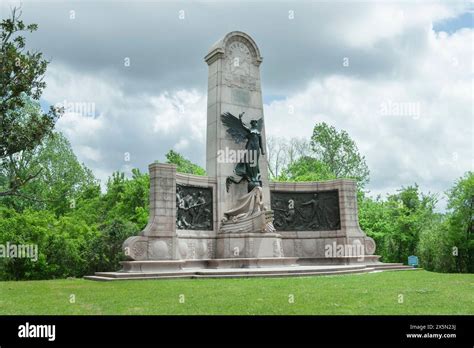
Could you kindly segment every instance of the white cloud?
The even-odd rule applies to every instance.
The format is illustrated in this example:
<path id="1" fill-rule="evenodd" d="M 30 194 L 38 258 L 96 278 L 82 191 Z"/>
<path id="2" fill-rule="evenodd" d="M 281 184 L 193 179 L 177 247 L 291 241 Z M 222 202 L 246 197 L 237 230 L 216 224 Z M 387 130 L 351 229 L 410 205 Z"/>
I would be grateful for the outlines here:
<path id="1" fill-rule="evenodd" d="M 205 135 L 206 117 L 205 113 L 207 100 L 205 95 L 201 94 L 195 90 L 190 91 L 184 90 L 180 90 L 173 94 L 166 92 L 156 97 L 151 97 L 150 101 L 154 109 L 154 117 L 153 128 L 155 132 L 166 134 L 181 134 L 183 126 L 190 133 L 186 134 L 187 138 L 195 141 L 202 142 L 205 140 Z M 183 146 L 182 139 L 176 146 Z"/>
<path id="2" fill-rule="evenodd" d="M 442 192 L 452 185 L 455 179 L 468 170 L 472 170 L 473 138 L 471 63 L 472 59 L 471 47 L 473 30 L 463 29 L 451 35 L 444 33 L 436 33 L 429 28 L 426 33 L 428 44 L 426 49 L 417 59 L 400 62 L 410 73 L 384 79 L 368 80 L 341 75 L 337 75 L 313 81 L 308 88 L 292 95 L 283 101 L 276 101 L 265 107 L 267 134 L 284 135 L 288 137 L 301 136 L 310 137 L 315 122 L 326 122 L 338 128 L 347 130 L 365 156 L 371 172 L 371 188 L 375 193 L 388 192 L 396 187 L 418 183 L 423 188 L 432 192 Z M 288 121 L 299 127 L 288 127 Z M 294 114 L 288 113 L 291 105 Z M 409 69 L 410 64 L 415 65 Z"/>
<path id="3" fill-rule="evenodd" d="M 184 138 L 181 138 L 178 143 L 175 144 L 174 149 L 178 151 L 185 149 L 189 146 L 189 140 Z"/>
<path id="4" fill-rule="evenodd" d="M 96 148 L 93 148 L 89 146 L 85 145 L 80 145 L 76 147 L 77 155 L 81 158 L 88 161 L 96 162 L 96 163 L 102 160 L 102 155 L 100 150 Z"/>
<path id="5" fill-rule="evenodd" d="M 56 128 L 64 133 L 70 141 L 78 158 L 91 168 L 103 184 L 113 171 L 119 170 L 130 174 L 132 168 L 136 167 L 146 171 L 147 165 L 157 159 L 164 161 L 164 154 L 172 148 L 182 151 L 184 155 L 193 159 L 202 158 L 201 163 L 205 152 L 206 96 L 196 91 L 181 90 L 174 93 L 163 92 L 157 95 L 142 95 L 132 98 L 124 96 L 121 86 L 108 76 L 90 76 L 76 72 L 63 65 L 51 64 L 47 81 L 48 87 L 43 96 L 50 104 L 63 103 L 65 99 L 67 105 L 72 105 L 72 111 L 67 111 L 57 124 Z M 94 102 L 96 114 L 78 113 L 74 106 L 90 101 Z"/>
<path id="6" fill-rule="evenodd" d="M 380 40 L 389 39 L 401 35 L 408 30 L 414 27 L 431 28 L 432 23 L 440 19 L 453 18 L 466 9 L 466 4 L 453 2 L 452 4 L 432 2 L 419 3 L 401 2 L 395 3 L 391 2 L 379 3 L 373 2 L 361 16 L 348 16 L 342 21 L 334 22 L 334 31 L 345 34 L 340 36 L 344 39 L 347 45 L 364 47 L 373 45 Z"/>

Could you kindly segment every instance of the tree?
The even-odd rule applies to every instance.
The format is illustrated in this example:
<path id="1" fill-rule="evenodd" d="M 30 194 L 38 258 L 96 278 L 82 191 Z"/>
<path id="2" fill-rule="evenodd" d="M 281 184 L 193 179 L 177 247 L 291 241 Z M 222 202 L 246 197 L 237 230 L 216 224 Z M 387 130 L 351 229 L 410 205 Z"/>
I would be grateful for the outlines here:
<path id="1" fill-rule="evenodd" d="M 15 7 L 12 12 L 11 18 L 5 19 L 0 23 L 0 39 L 1 43 L 0 52 L 0 113 L 0 166 L 14 168 L 18 157 L 25 151 L 31 151 L 42 142 L 45 137 L 51 133 L 57 119 L 63 111 L 52 106 L 48 113 L 43 113 L 39 107 L 34 101 L 38 101 L 46 85 L 43 80 L 48 62 L 42 58 L 42 53 L 25 51 L 25 38 L 18 33 L 25 32 L 32 32 L 38 29 L 36 24 L 25 25 L 20 19 L 21 11 Z M 17 193 L 18 189 L 38 176 L 40 172 L 30 171 L 23 168 L 14 178 L 6 189 L 0 192 L 0 196 L 13 195 Z"/>
<path id="2" fill-rule="evenodd" d="M 452 243 L 449 237 L 449 227 L 446 214 L 438 214 L 428 222 L 424 229 L 420 234 L 420 239 L 417 247 L 418 255 L 420 259 L 420 265 L 426 270 L 438 272 L 456 272 L 455 258 L 453 255 Z"/>
<path id="3" fill-rule="evenodd" d="M 330 126 L 323 122 L 315 125 L 311 139 L 310 145 L 316 159 L 326 164 L 336 178 L 352 178 L 358 181 L 359 187 L 363 187 L 369 182 L 369 170 L 365 161 L 365 157 L 360 154 L 354 141 L 349 136 L 345 130 L 337 131 L 335 127 Z"/>
<path id="4" fill-rule="evenodd" d="M 287 165 L 286 146 L 284 138 L 281 138 L 272 136 L 268 136 L 266 141 L 267 151 L 267 155 L 269 174 L 270 178 L 273 179 L 277 178 L 280 174 L 281 169 Z"/>
<path id="5" fill-rule="evenodd" d="M 177 152 L 170 150 L 166 155 L 167 163 L 171 164 L 175 164 L 177 167 L 177 171 L 179 172 L 203 176 L 206 175 L 206 171 L 201 167 L 193 163 Z"/>
<path id="6" fill-rule="evenodd" d="M 335 175 L 334 175 L 326 164 L 314 158 L 307 156 L 303 156 L 305 157 L 301 157 L 288 166 L 278 178 L 279 181 L 319 181 L 326 180 L 335 179 Z"/>
<path id="7" fill-rule="evenodd" d="M 474 234 L 473 230 L 474 210 L 474 172 L 467 172 L 465 175 L 457 180 L 452 188 L 446 192 L 448 198 L 447 213 L 436 219 L 432 219 L 428 224 L 429 227 L 421 234 L 418 249 L 422 266 L 428 270 L 440 272 L 461 272 L 474 273 Z"/>
<path id="8" fill-rule="evenodd" d="M 420 236 L 424 230 L 430 226 L 430 224 L 436 217 L 434 210 L 437 200 L 436 196 L 432 194 L 424 194 L 419 191 L 419 187 L 415 184 L 414 186 L 402 187 L 398 194 L 390 195 L 387 200 L 386 205 L 391 226 L 384 240 L 387 258 L 388 262 L 406 262 L 409 255 L 416 255 Z"/>
<path id="9" fill-rule="evenodd" d="M 115 219 L 125 219 L 137 225 L 136 230 L 139 230 L 145 226 L 148 220 L 149 194 L 150 183 L 149 182 L 149 175 L 141 173 L 138 169 L 132 169 L 132 178 L 129 179 L 125 177 L 124 173 L 114 172 L 107 182 L 107 193 L 101 197 L 101 203 L 102 219 L 97 222 L 111 221 Z"/>
<path id="10" fill-rule="evenodd" d="M 16 176 L 24 176 L 28 172 L 35 172 L 39 174 L 27 185 L 18 187 L 14 194 L 3 197 L 2 203 L 19 211 L 29 208 L 40 210 L 46 209 L 53 211 L 58 215 L 62 215 L 69 210 L 74 208 L 80 193 L 88 187 L 98 185 L 91 171 L 77 160 L 69 142 L 62 134 L 53 132 L 44 139 L 42 143 L 33 150 L 25 151 L 6 167 L 0 168 L 0 184 L 2 188 L 7 186 L 9 182 L 14 181 Z"/>
<path id="11" fill-rule="evenodd" d="M 97 271 L 105 271 L 103 270 L 115 271 L 120 268 L 120 261 L 124 261 L 126 258 L 122 250 L 122 243 L 129 237 L 137 234 L 137 226 L 133 223 L 121 217 L 118 217 L 99 225 L 100 237 L 94 240 L 94 242 L 90 244 L 92 260 L 91 261 L 89 275 Z"/>
<path id="12" fill-rule="evenodd" d="M 458 179 L 454 186 L 447 192 L 448 200 L 448 239 L 451 245 L 451 250 L 455 260 L 456 268 L 456 272 L 474 272 L 474 173 L 469 170 L 462 178 Z"/>
<path id="13" fill-rule="evenodd" d="M 420 251 L 420 240 L 424 243 L 422 249 L 426 244 L 428 233 L 438 227 L 443 222 L 443 215 L 433 212 L 437 199 L 436 195 L 421 193 L 417 185 L 400 188 L 397 194 L 389 195 L 384 201 L 380 197 L 373 198 L 362 195 L 358 199 L 359 213 L 359 224 L 366 233 L 376 241 L 378 253 L 384 262 L 407 262 L 408 255 L 419 255 L 421 264 L 425 265 L 426 248 Z"/>
<path id="14" fill-rule="evenodd" d="M 91 250 L 91 245 L 99 236 L 94 227 L 89 226 L 81 220 L 73 219 L 69 217 L 57 217 L 51 211 L 38 211 L 26 210 L 20 213 L 13 210 L 0 206 L 0 244 L 37 246 L 35 258 L 0 258 L 0 279 L 5 280 L 36 279 L 64 278 L 70 276 L 80 277 L 86 273 L 92 259 Z"/>
<path id="15" fill-rule="evenodd" d="M 271 138 L 267 141 L 268 151 L 269 173 L 271 178 L 282 181 L 314 181 L 341 178 L 351 178 L 356 179 L 361 190 L 369 180 L 369 171 L 364 157 L 360 155 L 355 143 L 345 131 L 338 132 L 335 128 L 324 123 L 315 124 L 312 137 L 310 142 L 297 138 L 286 140 L 282 138 Z"/>
<path id="16" fill-rule="evenodd" d="M 310 155 L 310 148 L 307 140 L 300 138 L 292 138 L 288 140 L 284 138 L 269 136 L 266 141 L 267 149 L 267 154 L 269 173 L 271 179 L 278 179 L 284 170 L 295 162 L 298 158 Z"/>
<path id="17" fill-rule="evenodd" d="M 392 213 L 389 205 L 386 201 L 382 200 L 380 196 L 373 198 L 361 194 L 358 198 L 358 213 L 360 227 L 367 235 L 375 240 L 377 247 L 377 254 L 382 256 L 382 260 L 386 261 L 389 257 L 389 253 L 386 248 L 386 239 L 395 229 L 395 222 L 392 217 Z"/>

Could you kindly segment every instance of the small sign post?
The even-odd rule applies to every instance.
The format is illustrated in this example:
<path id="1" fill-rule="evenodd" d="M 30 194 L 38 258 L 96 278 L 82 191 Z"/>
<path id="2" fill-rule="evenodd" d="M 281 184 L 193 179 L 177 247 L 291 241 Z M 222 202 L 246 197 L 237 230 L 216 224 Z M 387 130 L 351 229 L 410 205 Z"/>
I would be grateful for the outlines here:
<path id="1" fill-rule="evenodd" d="M 419 264 L 418 257 L 413 255 L 408 257 L 408 264 L 409 266 L 418 267 Z"/>

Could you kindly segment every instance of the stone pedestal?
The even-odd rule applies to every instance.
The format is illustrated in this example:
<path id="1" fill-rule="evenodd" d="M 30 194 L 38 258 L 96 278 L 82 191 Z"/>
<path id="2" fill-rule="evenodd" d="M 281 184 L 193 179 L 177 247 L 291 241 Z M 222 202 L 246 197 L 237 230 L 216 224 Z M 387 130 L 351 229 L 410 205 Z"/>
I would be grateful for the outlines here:
<path id="1" fill-rule="evenodd" d="M 284 256 L 283 251 L 281 237 L 279 234 L 273 233 L 230 233 L 228 234 L 219 234 L 217 237 L 217 252 L 218 258 L 280 258 Z"/>

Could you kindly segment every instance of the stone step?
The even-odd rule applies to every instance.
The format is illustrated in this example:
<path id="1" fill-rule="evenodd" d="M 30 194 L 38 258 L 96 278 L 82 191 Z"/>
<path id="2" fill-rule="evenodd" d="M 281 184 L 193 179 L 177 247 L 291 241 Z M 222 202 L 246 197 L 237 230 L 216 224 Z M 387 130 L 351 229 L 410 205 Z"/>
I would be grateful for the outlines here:
<path id="1" fill-rule="evenodd" d="M 377 268 L 380 267 L 397 266 L 404 266 L 403 263 L 378 263 L 380 264 L 374 264 L 370 266 Z"/>
<path id="2" fill-rule="evenodd" d="M 93 275 L 91 276 L 84 276 L 83 278 L 87 280 L 102 281 L 108 281 L 113 280 L 115 279 L 111 278 L 100 276 Z"/>
<path id="3" fill-rule="evenodd" d="M 391 264 L 387 264 L 371 265 L 371 267 L 373 267 L 377 270 L 416 270 L 421 268 L 415 268 L 411 266 L 400 264 L 402 263 L 393 263 Z"/>
<path id="4" fill-rule="evenodd" d="M 196 271 L 164 271 L 162 272 L 96 272 L 94 276 L 113 278 L 121 278 L 119 279 L 128 278 L 139 278 L 145 276 L 154 276 L 162 278 L 179 277 L 183 277 L 195 275 Z"/>
<path id="5" fill-rule="evenodd" d="M 104 275 L 87 276 L 83 278 L 90 280 L 103 281 L 128 280 L 166 279 L 180 279 L 184 278 L 201 279 L 219 279 L 242 278 L 265 277 L 285 277 L 296 276 L 298 277 L 324 275 L 338 275 L 364 273 L 373 271 L 373 268 L 363 268 L 361 269 L 335 270 L 319 270 L 294 272 L 290 271 L 284 272 L 252 272 L 252 271 L 240 273 L 226 273 L 218 274 L 212 273 L 208 274 L 203 272 L 197 272 L 194 274 L 185 273 L 172 275 L 167 275 L 152 273 L 140 273 L 134 274 L 128 273 L 124 273 L 120 276 L 114 276 L 105 272 L 101 273 Z"/>
<path id="6" fill-rule="evenodd" d="M 349 265 L 337 265 L 330 266 L 326 265 L 314 266 L 299 266 L 248 268 L 215 268 L 211 269 L 207 268 L 199 268 L 179 270 L 172 270 L 141 272 L 97 272 L 92 276 L 86 276 L 85 279 L 99 281 L 122 280 L 170 279 L 179 279 L 186 278 L 190 279 L 215 278 L 220 278 L 224 279 L 231 278 L 274 277 L 305 276 L 339 275 L 348 274 L 366 273 L 370 272 L 419 270 L 421 268 L 415 268 L 398 263 L 391 263 L 389 264 Z"/>
<path id="7" fill-rule="evenodd" d="M 144 276 L 142 273 L 141 276 L 125 277 L 119 277 L 97 276 L 85 276 L 84 279 L 98 281 L 112 281 L 133 280 L 138 280 L 165 279 L 181 279 L 190 278 L 194 277 L 192 275 L 188 275 L 184 276 L 185 275 L 171 276 Z"/>
<path id="8" fill-rule="evenodd" d="M 376 269 L 374 270 L 378 272 L 385 271 L 383 272 L 394 271 L 417 271 L 422 270 L 421 268 L 405 267 L 394 267 L 390 268 L 382 268 Z"/>
<path id="9" fill-rule="evenodd" d="M 217 278 L 221 279 L 236 278 L 242 278 L 265 277 L 273 278 L 280 277 L 297 277 L 314 276 L 337 275 L 351 274 L 364 273 L 368 273 L 374 270 L 370 268 L 365 269 L 351 270 L 325 271 L 320 271 L 316 272 L 312 271 L 302 272 L 291 272 L 269 273 L 261 273 L 257 274 L 253 273 L 239 274 L 224 274 L 220 275 L 210 274 L 211 275 L 205 274 L 206 275 L 197 274 L 191 278 Z"/>
<path id="10" fill-rule="evenodd" d="M 293 274 L 300 273 L 316 273 L 342 271 L 353 271 L 366 269 L 366 266 L 362 265 L 350 265 L 346 266 L 301 266 L 279 267 L 255 268 L 239 268 L 217 269 L 194 269 L 170 271 L 129 272 L 125 272 L 121 271 L 117 272 L 96 272 L 94 276 L 113 278 L 130 278 L 151 277 L 158 277 L 162 278 L 167 277 L 184 277 L 196 275 L 213 275 L 217 276 L 226 275 L 242 275 L 253 274 L 257 275 L 282 274 L 289 273 Z"/>
<path id="11" fill-rule="evenodd" d="M 321 273 L 326 272 L 345 271 L 349 271 L 364 270 L 368 268 L 365 266 L 334 266 L 330 267 L 326 266 L 313 267 L 309 266 L 292 266 L 294 267 L 278 268 L 256 268 L 251 269 L 247 268 L 241 269 L 217 269 L 213 270 L 209 269 L 201 270 L 197 270 L 196 273 L 198 275 L 224 275 L 229 274 L 236 275 L 243 274 L 241 275 L 250 274 L 262 275 L 273 274 L 280 274 L 289 273 L 293 274 L 302 273 Z"/>
<path id="12" fill-rule="evenodd" d="M 166 279 L 189 278 L 234 278 L 257 277 L 309 276 L 320 275 L 353 274 L 351 273 L 364 273 L 373 271 L 375 269 L 368 267 L 353 266 L 349 267 L 332 267 L 310 268 L 308 267 L 296 269 L 254 269 L 204 270 L 192 272 L 138 272 L 134 273 L 122 272 L 98 272 L 93 276 L 88 276 L 84 279 L 95 280 L 116 280 L 149 279 Z"/>

